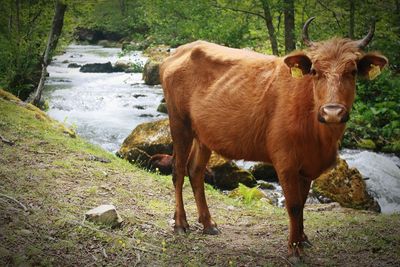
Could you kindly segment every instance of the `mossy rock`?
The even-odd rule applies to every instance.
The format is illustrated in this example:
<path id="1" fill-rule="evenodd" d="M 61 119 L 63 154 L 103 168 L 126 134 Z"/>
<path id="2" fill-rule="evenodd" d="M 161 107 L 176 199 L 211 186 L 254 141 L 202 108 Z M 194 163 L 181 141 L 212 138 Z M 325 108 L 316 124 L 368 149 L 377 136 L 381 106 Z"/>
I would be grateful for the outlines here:
<path id="1" fill-rule="evenodd" d="M 257 185 L 260 189 L 269 190 L 275 190 L 276 188 L 273 184 L 266 182 L 260 182 L 262 183 L 258 183 Z"/>
<path id="2" fill-rule="evenodd" d="M 276 172 L 273 166 L 269 164 L 262 163 L 258 163 L 250 168 L 250 171 L 257 181 L 258 180 L 262 180 L 270 182 L 278 182 L 278 177 Z"/>
<path id="3" fill-rule="evenodd" d="M 156 121 L 153 122 L 145 123 L 138 125 L 124 141 L 120 149 L 117 154 L 121 157 L 126 159 L 132 162 L 138 161 L 138 157 L 140 154 L 137 149 L 145 152 L 149 155 L 160 154 L 172 154 L 172 140 L 169 127 L 169 119 L 164 119 Z"/>
<path id="4" fill-rule="evenodd" d="M 173 147 L 168 118 L 138 125 L 124 141 L 117 155 L 133 163 L 137 163 L 143 167 L 147 167 L 148 160 L 152 155 L 159 154 L 167 154 L 172 155 L 172 147 Z M 239 183 L 252 187 L 258 184 L 251 173 L 238 167 L 235 163 L 215 153 L 212 153 L 208 166 L 214 175 L 214 179 L 207 179 L 206 182 L 211 184 L 220 189 L 226 190 L 230 190 L 238 187 Z"/>
<path id="5" fill-rule="evenodd" d="M 238 187 L 240 183 L 245 185 L 249 187 L 254 187 L 257 183 L 257 182 L 253 175 L 249 172 L 237 166 L 234 162 L 223 157 L 215 153 L 212 153 L 210 160 L 208 164 L 209 168 L 211 169 L 214 174 L 215 178 L 215 186 L 220 189 L 227 190 L 231 190 Z"/>
<path id="6" fill-rule="evenodd" d="M 156 46 L 149 47 L 144 51 L 144 55 L 148 56 L 151 60 L 161 62 L 167 57 L 169 56 L 170 52 L 170 47 L 165 45 L 160 45 Z"/>
<path id="7" fill-rule="evenodd" d="M 164 102 L 165 103 L 160 103 L 157 109 L 157 111 L 163 113 L 168 114 L 167 104 Z"/>
<path id="8" fill-rule="evenodd" d="M 142 77 L 146 85 L 156 85 L 160 84 L 159 69 L 160 62 L 158 61 L 148 60 L 145 65 L 144 68 L 143 73 L 143 77 Z"/>
<path id="9" fill-rule="evenodd" d="M 380 212 L 380 206 L 372 196 L 370 196 L 367 190 L 365 182 L 357 169 L 353 168 L 349 168 L 345 160 L 339 159 L 338 165 L 333 169 L 323 174 L 313 182 L 312 188 L 314 193 L 329 198 L 338 203 L 342 206 L 350 208 L 368 210 Z"/>

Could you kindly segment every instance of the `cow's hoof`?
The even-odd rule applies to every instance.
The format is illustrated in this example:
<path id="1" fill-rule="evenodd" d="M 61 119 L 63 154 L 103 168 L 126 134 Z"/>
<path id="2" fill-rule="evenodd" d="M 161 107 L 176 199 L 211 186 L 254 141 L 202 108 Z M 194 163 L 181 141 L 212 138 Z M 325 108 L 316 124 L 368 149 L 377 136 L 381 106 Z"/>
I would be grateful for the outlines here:
<path id="1" fill-rule="evenodd" d="M 178 226 L 174 226 L 174 233 L 180 235 L 182 235 L 186 233 L 187 231 L 188 233 L 189 228 L 187 227 Z"/>
<path id="2" fill-rule="evenodd" d="M 221 233 L 219 229 L 215 226 L 211 226 L 204 228 L 203 233 L 203 234 L 212 235 L 217 235 Z"/>
<path id="3" fill-rule="evenodd" d="M 308 240 L 305 240 L 301 242 L 301 246 L 304 248 L 309 248 L 313 247 L 312 243 L 307 239 Z"/>

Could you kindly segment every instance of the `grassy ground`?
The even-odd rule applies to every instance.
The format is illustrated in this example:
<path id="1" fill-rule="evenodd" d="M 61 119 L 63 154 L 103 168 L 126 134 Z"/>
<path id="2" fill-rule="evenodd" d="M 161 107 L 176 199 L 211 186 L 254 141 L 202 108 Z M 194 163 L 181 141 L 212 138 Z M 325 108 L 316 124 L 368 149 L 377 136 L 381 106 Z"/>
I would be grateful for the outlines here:
<path id="1" fill-rule="evenodd" d="M 189 183 L 185 182 L 184 195 L 191 232 L 184 236 L 173 235 L 171 219 L 174 205 L 171 177 L 147 173 L 77 137 L 73 138 L 57 123 L 53 122 L 33 108 L 5 100 L 0 97 L 0 136 L 15 143 L 10 144 L 4 140 L 0 142 L 0 266 L 211 266 L 284 266 L 289 264 L 285 258 L 288 229 L 286 211 L 259 200 L 246 205 L 239 200 L 230 198 L 207 186 L 207 194 L 211 211 L 222 232 L 218 237 L 201 235 L 201 227 L 196 221 L 196 210 Z M 305 227 L 314 246 L 306 251 L 304 266 L 400 266 L 400 215 L 384 215 L 314 204 L 305 209 Z M 84 213 L 98 204 L 112 204 L 116 206 L 124 220 L 122 227 L 113 229 L 96 225 L 83 221 Z M 109 159 L 110 163 L 102 163 L 98 158 Z"/>

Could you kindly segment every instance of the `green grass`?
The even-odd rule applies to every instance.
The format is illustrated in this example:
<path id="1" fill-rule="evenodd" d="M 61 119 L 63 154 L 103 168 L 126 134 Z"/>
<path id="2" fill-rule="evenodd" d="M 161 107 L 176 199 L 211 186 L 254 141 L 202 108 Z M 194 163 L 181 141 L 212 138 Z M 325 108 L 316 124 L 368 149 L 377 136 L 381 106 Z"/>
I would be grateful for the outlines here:
<path id="1" fill-rule="evenodd" d="M 173 235 L 171 223 L 174 207 L 174 193 L 170 177 L 146 172 L 79 138 L 72 138 L 59 123 L 41 117 L 38 112 L 0 98 L 0 136 L 15 142 L 14 147 L 0 141 L 0 193 L 15 199 L 26 207 L 26 212 L 20 204 L 0 195 L 0 266 L 32 265 L 37 266 L 86 266 L 90 265 L 113 266 L 133 266 L 137 263 L 143 266 L 286 266 L 286 248 L 288 229 L 286 211 L 260 200 L 244 201 L 239 198 L 230 198 L 206 184 L 206 193 L 212 215 L 222 232 L 220 236 L 203 236 L 201 226 L 197 221 L 196 207 L 188 180 L 186 179 L 184 189 L 184 200 L 191 231 L 183 236 Z M 305 223 L 306 231 L 314 247 L 305 251 L 304 266 L 400 266 L 400 215 L 385 215 L 340 208 L 330 210 L 329 206 L 313 205 L 306 208 Z M 101 204 L 114 204 L 124 220 L 122 227 L 113 229 L 83 221 L 84 212 Z M 110 159 L 110 164 L 90 160 L 90 155 Z"/>

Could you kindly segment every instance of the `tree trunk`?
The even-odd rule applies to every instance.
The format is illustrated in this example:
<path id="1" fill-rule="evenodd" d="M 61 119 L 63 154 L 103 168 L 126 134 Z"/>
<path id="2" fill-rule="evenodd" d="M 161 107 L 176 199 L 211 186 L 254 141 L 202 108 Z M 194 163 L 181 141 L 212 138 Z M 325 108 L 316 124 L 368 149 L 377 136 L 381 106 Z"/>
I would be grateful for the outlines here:
<path id="1" fill-rule="evenodd" d="M 294 0 L 285 0 L 284 3 L 284 16 L 285 36 L 285 53 L 287 54 L 294 50 L 295 50 L 296 46 L 295 45 L 294 26 L 295 28 L 294 21 Z"/>
<path id="2" fill-rule="evenodd" d="M 397 23 L 397 28 L 396 26 L 398 34 L 400 34 L 400 0 L 396 0 L 395 5 L 396 3 L 396 10 L 397 20 L 396 22 L 395 20 L 395 26 L 397 21 Z"/>
<path id="3" fill-rule="evenodd" d="M 57 46 L 58 40 L 62 30 L 64 20 L 64 16 L 67 6 L 58 0 L 57 0 L 55 8 L 55 14 L 53 18 L 52 25 L 49 35 L 45 51 L 42 58 L 42 72 L 40 81 L 38 86 L 34 93 L 33 97 L 29 102 L 37 106 L 38 106 L 40 101 L 47 73 L 47 67 L 51 61 L 51 55 Z"/>
<path id="4" fill-rule="evenodd" d="M 10 3 L 10 10 L 8 22 L 8 29 L 10 36 L 13 30 L 13 5 L 11 1 Z"/>
<path id="5" fill-rule="evenodd" d="M 126 11 L 126 5 L 125 0 L 119 0 L 119 4 L 121 13 L 123 15 L 125 15 Z"/>
<path id="6" fill-rule="evenodd" d="M 268 32 L 271 45 L 272 51 L 274 55 L 279 55 L 279 53 L 276 36 L 275 33 L 275 29 L 273 23 L 269 5 L 268 2 L 268 0 L 261 0 L 262 5 L 263 7 L 264 17 Z"/>
<path id="7" fill-rule="evenodd" d="M 19 37 L 20 31 L 20 4 L 19 0 L 17 0 L 15 1 L 16 13 L 16 29 L 18 37 Z"/>
<path id="8" fill-rule="evenodd" d="M 353 0 L 349 0 L 350 8 L 349 12 L 350 17 L 349 22 L 349 31 L 348 36 L 350 39 L 354 39 L 354 28 L 355 10 L 355 1 Z"/>

